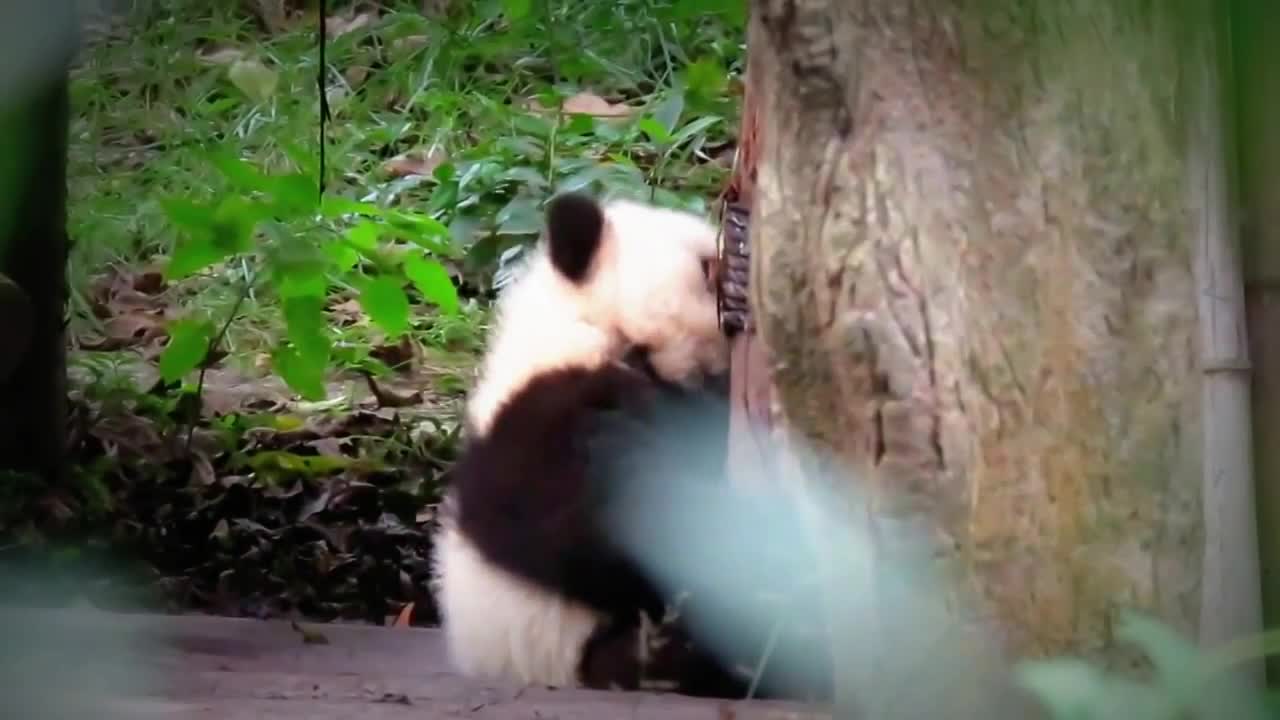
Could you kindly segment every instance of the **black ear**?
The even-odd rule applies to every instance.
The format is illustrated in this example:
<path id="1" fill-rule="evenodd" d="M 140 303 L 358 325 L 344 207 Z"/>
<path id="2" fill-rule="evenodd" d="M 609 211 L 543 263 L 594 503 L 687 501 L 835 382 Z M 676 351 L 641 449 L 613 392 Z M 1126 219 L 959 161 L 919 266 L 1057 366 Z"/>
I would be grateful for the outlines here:
<path id="1" fill-rule="evenodd" d="M 602 209 L 593 198 L 579 193 L 567 193 L 552 198 L 546 206 L 546 226 L 550 257 L 553 266 L 568 279 L 576 283 L 584 280 L 601 243 L 605 221 Z"/>

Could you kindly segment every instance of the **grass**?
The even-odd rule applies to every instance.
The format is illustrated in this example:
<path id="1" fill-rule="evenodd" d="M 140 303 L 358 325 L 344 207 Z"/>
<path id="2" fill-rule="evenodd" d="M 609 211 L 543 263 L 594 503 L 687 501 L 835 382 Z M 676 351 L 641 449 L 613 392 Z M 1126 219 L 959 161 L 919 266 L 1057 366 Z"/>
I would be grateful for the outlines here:
<path id="1" fill-rule="evenodd" d="M 647 194 L 658 202 L 702 208 L 723 182 L 725 166 L 698 159 L 699 151 L 725 143 L 734 125 L 736 98 L 726 91 L 730 75 L 741 64 L 741 34 L 730 22 L 686 16 L 673 1 L 635 0 L 614 4 L 552 1 L 544 14 L 509 23 L 486 2 L 445 23 L 404 8 L 328 41 L 326 81 L 332 116 L 327 135 L 327 193 L 425 212 L 448 225 L 453 243 L 463 254 L 455 278 L 483 289 L 509 246 L 526 244 L 537 227 L 537 203 L 551 185 L 579 185 L 594 178 L 613 191 Z M 209 150 L 226 150 L 267 171 L 314 171 L 319 158 L 316 23 L 309 20 L 270 35 L 233 3 L 177 2 L 160 11 L 137 12 L 87 52 L 74 74 L 71 178 L 72 286 L 81 290 L 105 264 L 136 265 L 172 254 L 176 236 L 162 205 L 165 197 L 218 198 L 233 189 L 206 157 Z M 579 116 L 555 122 L 522 107 L 531 99 L 550 105 L 581 90 L 650 108 L 641 120 L 620 124 Z M 246 267 L 231 267 L 190 281 L 191 302 L 213 310 L 234 304 Z M 383 167 L 387 159 L 414 150 L 446 158 L 434 175 L 395 177 Z M 237 85 L 231 65 L 237 59 L 274 76 L 273 88 L 254 87 L 252 77 Z M 271 331 L 249 322 L 231 334 L 238 348 L 270 343 Z M 677 148 L 644 132 L 654 118 L 688 134 Z M 96 327 L 82 291 L 72 306 L 76 327 Z M 335 227 L 299 222 L 288 229 L 305 237 L 333 232 Z M 254 296 L 244 307 L 249 317 L 272 299 Z"/>

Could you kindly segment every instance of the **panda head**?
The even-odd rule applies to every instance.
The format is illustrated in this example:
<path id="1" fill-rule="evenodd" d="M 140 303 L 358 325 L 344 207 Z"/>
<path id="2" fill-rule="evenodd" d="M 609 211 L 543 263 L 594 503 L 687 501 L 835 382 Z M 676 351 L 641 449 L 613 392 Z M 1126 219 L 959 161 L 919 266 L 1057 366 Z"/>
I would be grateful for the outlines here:
<path id="1" fill-rule="evenodd" d="M 546 206 L 544 235 L 515 280 L 501 293 L 480 378 L 468 404 L 471 424 L 483 428 L 502 403 L 540 375 L 568 368 L 592 370 L 620 360 L 638 348 L 654 373 L 663 380 L 688 386 L 727 371 L 729 345 L 718 324 L 715 286 L 710 270 L 717 256 L 715 226 L 691 213 L 619 199 L 603 204 L 585 195 L 573 193 L 554 197 Z"/>

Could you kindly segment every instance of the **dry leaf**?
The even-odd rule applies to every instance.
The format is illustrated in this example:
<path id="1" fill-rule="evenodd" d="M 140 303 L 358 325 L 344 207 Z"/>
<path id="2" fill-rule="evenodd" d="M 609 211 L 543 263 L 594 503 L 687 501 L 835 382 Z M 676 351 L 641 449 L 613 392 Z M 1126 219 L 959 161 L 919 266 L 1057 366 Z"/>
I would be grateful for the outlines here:
<path id="1" fill-rule="evenodd" d="M 398 394 L 379 386 L 371 374 L 364 372 L 364 376 L 371 393 L 376 399 L 379 408 L 395 408 L 404 407 L 421 403 L 423 398 L 421 392 L 416 390 L 406 394 Z"/>
<path id="2" fill-rule="evenodd" d="M 370 72 L 370 68 L 363 66 L 352 66 L 343 71 L 343 76 L 347 83 L 353 88 L 357 88 L 364 83 Z"/>
<path id="3" fill-rule="evenodd" d="M 278 74 L 259 61 L 252 59 L 247 60 L 241 59 L 232 63 L 228 70 L 228 76 L 232 83 L 246 95 L 256 102 L 262 103 L 270 99 L 278 84 Z"/>
<path id="4" fill-rule="evenodd" d="M 215 46 L 211 48 L 202 49 L 197 52 L 197 58 L 200 62 L 211 65 L 227 65 L 244 58 L 244 51 L 236 47 L 224 46 Z"/>
<path id="5" fill-rule="evenodd" d="M 257 15 L 270 32 L 275 33 L 288 29 L 289 10 L 285 7 L 285 0 L 256 0 L 254 4 Z"/>
<path id="6" fill-rule="evenodd" d="M 298 624 L 295 620 L 291 620 L 291 627 L 301 635 L 305 644 L 323 644 L 327 645 L 329 641 L 325 635 L 315 630 L 305 629 Z"/>
<path id="7" fill-rule="evenodd" d="M 359 13 L 349 18 L 335 16 L 327 18 L 326 29 L 328 38 L 335 38 L 361 28 L 368 26 L 377 18 L 376 13 L 368 11 Z"/>
<path id="8" fill-rule="evenodd" d="M 425 35 L 414 35 L 395 39 L 390 46 L 392 52 L 397 55 L 406 55 L 426 46 L 429 38 Z"/>
<path id="9" fill-rule="evenodd" d="M 415 603 L 411 601 L 405 605 L 399 613 L 393 625 L 395 627 L 409 627 Z"/>
<path id="10" fill-rule="evenodd" d="M 442 148 L 435 146 L 428 150 L 419 149 L 410 151 L 397 156 L 384 163 L 383 169 L 394 177 L 404 177 L 413 175 L 430 176 L 434 170 L 447 160 L 447 155 Z"/>
<path id="11" fill-rule="evenodd" d="M 613 104 L 590 92 L 581 92 L 563 101 L 561 111 L 567 114 L 583 114 L 601 117 L 625 117 L 635 113 L 638 109 L 622 103 Z"/>
<path id="12" fill-rule="evenodd" d="M 403 335 L 398 342 L 378 345 L 370 350 L 370 355 L 393 369 L 405 372 L 411 369 L 411 365 L 415 357 L 415 346 L 408 335 Z"/>
<path id="13" fill-rule="evenodd" d="M 310 441 L 305 444 L 316 449 L 319 455 L 334 457 L 347 457 L 348 453 L 344 451 L 345 438 L 333 437 L 324 437 Z"/>

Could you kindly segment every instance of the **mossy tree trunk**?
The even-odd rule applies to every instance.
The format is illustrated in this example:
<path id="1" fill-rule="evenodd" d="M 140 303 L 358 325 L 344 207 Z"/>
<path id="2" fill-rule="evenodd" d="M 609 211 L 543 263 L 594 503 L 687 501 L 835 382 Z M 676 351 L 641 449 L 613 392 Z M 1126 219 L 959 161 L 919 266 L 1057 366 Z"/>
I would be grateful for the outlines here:
<path id="1" fill-rule="evenodd" d="M 946 552 L 998 614 L 1006 646 L 1020 658 L 1071 652 L 1113 664 L 1129 658 L 1116 649 L 1111 626 L 1118 608 L 1144 609 L 1194 636 L 1200 628 L 1206 541 L 1201 482 L 1206 443 L 1195 247 L 1203 226 L 1225 227 L 1222 213 L 1195 193 L 1210 171 L 1192 164 L 1193 108 L 1205 92 L 1187 68 L 1216 68 L 1209 3 L 1159 3 L 954 0 L 926 3 L 895 0 L 758 0 L 752 3 L 751 71 L 760 87 L 758 163 L 751 232 L 753 306 L 782 420 L 869 480 L 877 511 L 926 516 L 937 528 Z"/>

